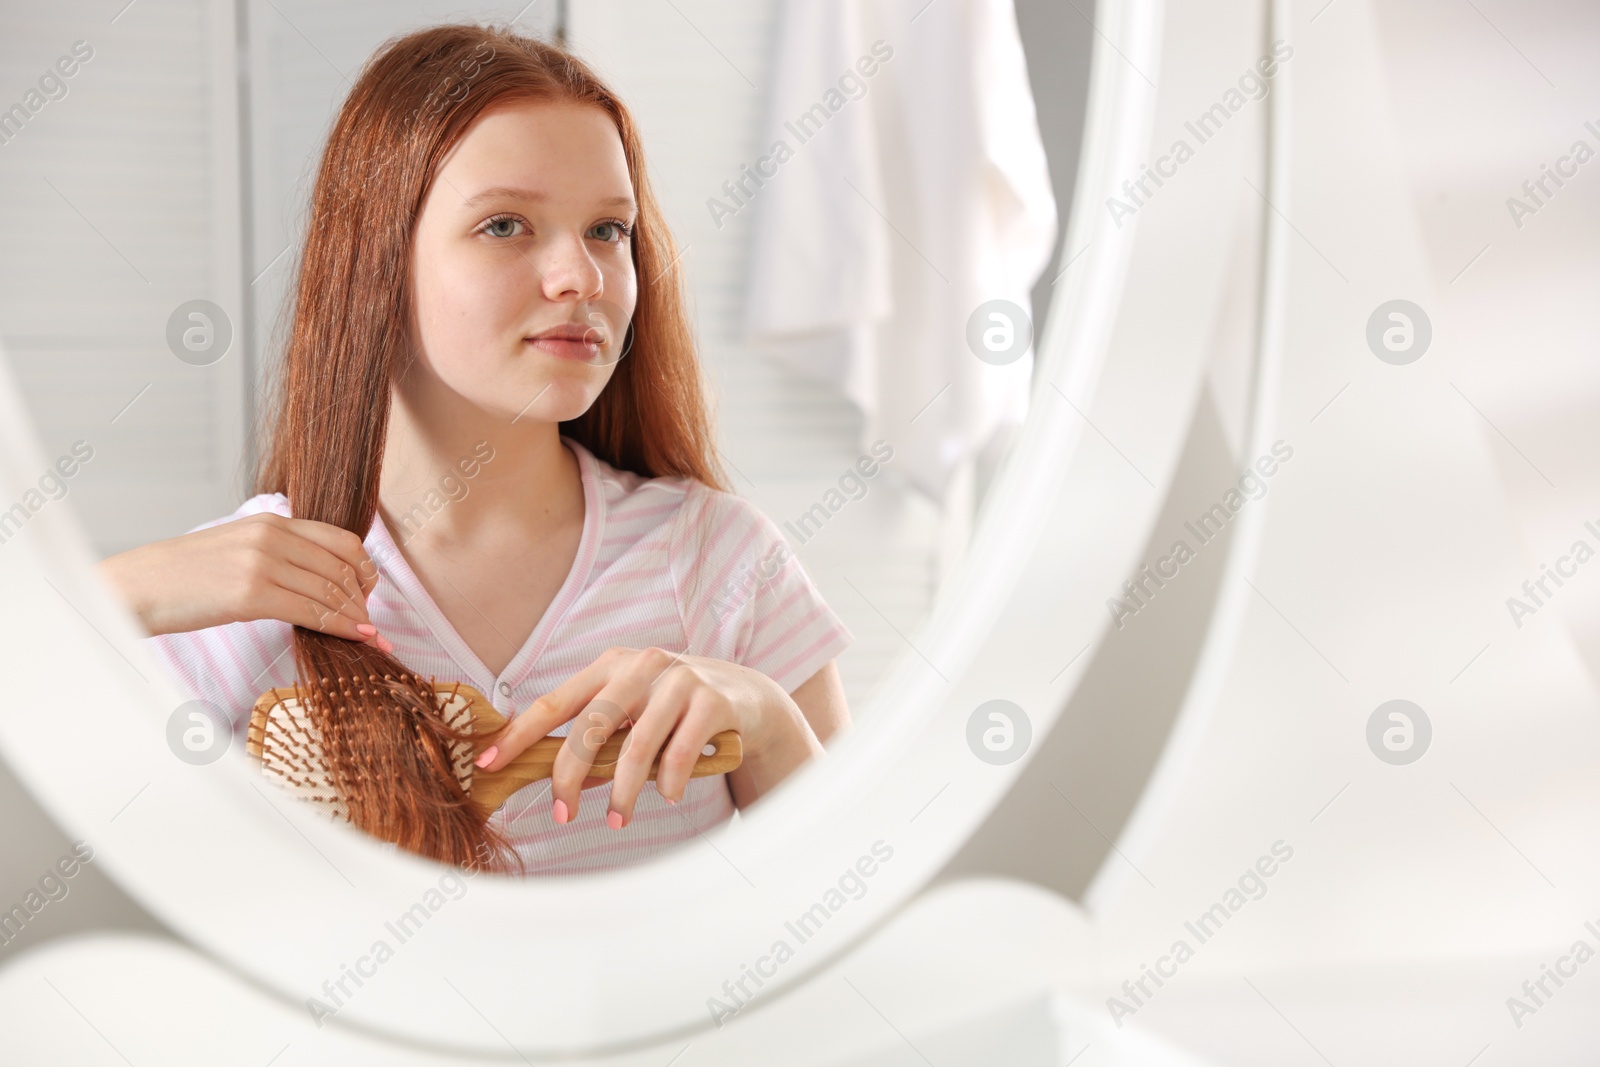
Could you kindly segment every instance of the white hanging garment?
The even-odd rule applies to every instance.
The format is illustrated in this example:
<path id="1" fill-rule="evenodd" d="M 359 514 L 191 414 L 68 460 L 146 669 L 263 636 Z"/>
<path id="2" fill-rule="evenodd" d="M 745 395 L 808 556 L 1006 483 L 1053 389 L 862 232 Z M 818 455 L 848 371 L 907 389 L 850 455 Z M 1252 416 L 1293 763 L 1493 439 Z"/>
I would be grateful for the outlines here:
<path id="1" fill-rule="evenodd" d="M 882 438 L 895 448 L 895 468 L 939 500 L 954 468 L 974 456 L 1002 423 L 1021 422 L 1026 412 L 1033 351 L 1001 366 L 980 360 L 968 343 L 968 320 L 988 300 L 1007 300 L 1024 310 L 1055 242 L 1057 215 L 1011 0 L 784 0 L 763 157 L 726 206 L 756 211 L 744 327 L 752 346 L 834 386 L 864 411 L 864 443 Z"/>

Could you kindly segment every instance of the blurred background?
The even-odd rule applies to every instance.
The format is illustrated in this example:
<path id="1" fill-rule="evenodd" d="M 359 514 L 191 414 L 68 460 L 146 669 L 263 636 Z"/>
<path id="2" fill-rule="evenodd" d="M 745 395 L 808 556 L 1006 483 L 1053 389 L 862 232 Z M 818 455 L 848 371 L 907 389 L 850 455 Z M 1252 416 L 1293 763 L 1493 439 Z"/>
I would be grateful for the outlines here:
<path id="1" fill-rule="evenodd" d="M 964 323 L 983 299 L 1010 299 L 1026 313 L 1036 349 L 1065 340 L 1075 305 L 1061 295 L 1106 233 L 1138 235 L 1112 306 L 1108 355 L 1072 458 L 1143 509 L 1105 545 L 1061 541 L 1052 552 L 1095 557 L 1076 594 L 1095 618 L 1042 608 L 1026 624 L 1050 636 L 1058 693 L 1011 789 L 858 967 L 986 1007 L 958 1034 L 935 1018 L 840 1008 L 839 1035 L 900 1023 L 912 1040 L 839 1037 L 826 1053 L 771 1052 L 777 1028 L 746 1039 L 773 1062 L 870 1063 L 1018 1063 L 1589 1063 L 1600 1044 L 1600 972 L 1576 946 L 1600 955 L 1600 749 L 1595 684 L 1600 657 L 1600 387 L 1600 257 L 1600 4 L 1570 0 L 1328 0 L 1165 4 L 1154 54 L 1135 51 L 1124 5 L 1076 0 L 578 0 L 468 4 L 339 0 L 114 0 L 1 8 L 0 134 L 0 345 L 49 458 L 91 441 L 95 457 L 71 483 L 71 508 L 102 556 L 182 532 L 240 503 L 322 139 L 362 61 L 389 36 L 440 20 L 502 21 L 566 44 L 596 66 L 633 108 L 688 278 L 704 361 L 719 403 L 719 444 L 741 491 L 781 524 L 810 508 L 875 438 L 895 444 L 896 461 L 797 554 L 857 640 L 839 664 L 863 726 L 964 559 L 1030 410 L 1073 402 L 1025 356 L 1000 368 L 975 359 L 960 329 L 915 332 L 934 308 Z M 23 1018 L 38 986 L 26 952 L 76 932 L 132 931 L 177 940 L 92 864 L 74 879 L 70 901 L 43 911 L 0 948 L 0 1017 Z M 877 38 L 897 51 L 807 153 L 743 205 L 724 189 Z M 22 898 L 71 843 L 46 810 L 0 765 L 0 907 Z M 1096 77 L 1145 85 L 1155 102 L 1126 184 L 1083 194 Z M 232 342 L 203 367 L 172 358 L 168 321 L 195 299 L 219 306 Z M 833 211 L 843 235 L 795 255 L 795 233 Z M 950 203 L 980 205 L 958 241 L 941 224 Z M 827 1004 L 796 996 L 787 1026 Z"/>

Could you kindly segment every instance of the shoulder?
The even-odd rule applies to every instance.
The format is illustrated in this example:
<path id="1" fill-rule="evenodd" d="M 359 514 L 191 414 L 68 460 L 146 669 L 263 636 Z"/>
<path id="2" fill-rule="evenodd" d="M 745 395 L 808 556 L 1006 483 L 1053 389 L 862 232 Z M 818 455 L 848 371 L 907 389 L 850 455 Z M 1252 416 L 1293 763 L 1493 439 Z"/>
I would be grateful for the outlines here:
<path id="1" fill-rule="evenodd" d="M 776 523 L 751 501 L 735 494 L 694 482 L 689 485 L 671 540 L 671 554 L 674 568 L 691 587 L 706 592 L 721 584 L 757 581 L 763 584 L 781 572 L 798 571 L 799 561 Z"/>
<path id="2" fill-rule="evenodd" d="M 684 625 L 693 651 L 753 668 L 778 682 L 791 693 L 847 647 L 854 637 L 828 605 L 778 524 L 749 499 L 697 483 L 687 490 L 682 523 L 674 543 L 671 563 Z"/>
<path id="3" fill-rule="evenodd" d="M 692 526 L 697 540 L 710 544 L 749 543 L 753 538 L 769 544 L 783 539 L 777 526 L 770 517 L 751 501 L 739 495 L 714 488 L 694 481 L 688 490 L 684 508 L 687 524 Z"/>
<path id="4" fill-rule="evenodd" d="M 604 519 L 608 540 L 633 541 L 652 532 L 670 529 L 676 525 L 697 483 L 690 479 L 676 476 L 652 477 L 615 467 L 569 438 L 564 438 L 578 459 L 586 496 L 595 494 Z"/>
<path id="5" fill-rule="evenodd" d="M 775 523 L 752 502 L 736 494 L 713 488 L 693 478 L 678 476 L 650 477 L 614 467 L 569 439 L 586 475 L 586 491 L 592 487 L 599 494 L 604 510 L 608 541 L 641 542 L 648 538 L 659 544 L 663 538 L 675 568 L 713 559 L 728 559 L 753 555 L 765 556 L 775 545 L 788 545 Z"/>

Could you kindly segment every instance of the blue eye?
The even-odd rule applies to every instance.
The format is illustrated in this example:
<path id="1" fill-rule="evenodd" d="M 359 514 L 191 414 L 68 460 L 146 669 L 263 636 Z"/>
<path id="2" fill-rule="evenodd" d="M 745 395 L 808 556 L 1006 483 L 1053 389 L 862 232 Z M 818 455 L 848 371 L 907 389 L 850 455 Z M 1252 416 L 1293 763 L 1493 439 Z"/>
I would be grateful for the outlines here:
<path id="1" fill-rule="evenodd" d="M 480 231 L 494 237 L 503 238 L 517 236 L 518 232 L 515 228 L 524 225 L 520 220 L 512 216 L 498 216 L 488 220 L 480 227 Z"/>

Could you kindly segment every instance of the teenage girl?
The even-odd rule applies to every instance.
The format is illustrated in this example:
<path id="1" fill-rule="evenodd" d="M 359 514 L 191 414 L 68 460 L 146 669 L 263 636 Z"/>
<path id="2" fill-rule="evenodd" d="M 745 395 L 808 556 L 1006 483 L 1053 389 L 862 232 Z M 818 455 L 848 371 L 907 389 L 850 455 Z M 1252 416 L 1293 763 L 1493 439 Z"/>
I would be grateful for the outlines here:
<path id="1" fill-rule="evenodd" d="M 715 451 L 673 244 L 651 192 L 636 128 L 626 107 L 581 61 L 559 49 L 500 29 L 443 25 L 393 40 L 371 59 L 342 107 L 321 160 L 255 495 L 230 516 L 102 561 L 100 570 L 149 630 L 153 648 L 197 696 L 222 707 L 240 734 L 264 689 L 295 684 L 329 698 L 322 726 L 343 778 L 366 789 L 351 821 L 410 850 L 465 863 L 493 843 L 536 873 L 584 871 L 629 863 L 696 836 L 772 789 L 850 721 L 834 658 L 852 640 L 765 516 L 725 487 Z M 496 771 L 537 739 L 580 729 L 585 743 L 563 745 L 551 780 L 524 788 L 487 819 L 439 768 L 441 737 L 421 722 L 419 696 L 395 679 L 403 673 L 471 684 L 512 721 L 479 762 Z M 688 777 L 706 740 L 730 728 L 742 737 L 743 765 L 727 775 Z M 630 724 L 631 737 L 610 781 L 588 775 L 595 746 Z M 322 679 L 339 674 L 391 679 L 353 699 Z M 659 778 L 644 778 L 659 753 Z"/>

